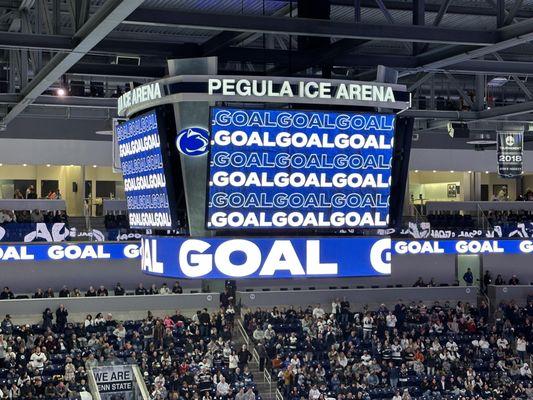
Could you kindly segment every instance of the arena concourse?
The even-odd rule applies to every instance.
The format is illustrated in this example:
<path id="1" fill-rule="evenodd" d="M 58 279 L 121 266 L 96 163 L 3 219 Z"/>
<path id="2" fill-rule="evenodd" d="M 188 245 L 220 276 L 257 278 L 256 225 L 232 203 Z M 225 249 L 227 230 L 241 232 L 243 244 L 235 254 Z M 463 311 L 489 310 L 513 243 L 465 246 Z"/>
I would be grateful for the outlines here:
<path id="1" fill-rule="evenodd" d="M 533 83 L 533 0 L 0 0 L 0 400 L 532 400 L 533 396 Z"/>

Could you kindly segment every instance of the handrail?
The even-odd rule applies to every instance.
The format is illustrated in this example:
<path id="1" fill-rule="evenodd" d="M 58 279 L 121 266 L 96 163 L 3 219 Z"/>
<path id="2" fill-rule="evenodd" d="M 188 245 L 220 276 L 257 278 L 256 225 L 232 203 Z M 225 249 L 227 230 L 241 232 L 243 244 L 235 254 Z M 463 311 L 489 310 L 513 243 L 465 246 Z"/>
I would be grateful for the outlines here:
<path id="1" fill-rule="evenodd" d="M 92 368 L 89 368 L 88 373 L 88 386 L 93 398 L 93 400 L 101 400 L 101 398 L 96 382 Z"/>
<path id="2" fill-rule="evenodd" d="M 143 376 L 138 365 L 136 364 L 132 364 L 132 369 L 137 382 L 137 385 L 144 400 L 148 400 L 150 399 L 150 395 L 145 382 L 143 378 Z"/>
<path id="3" fill-rule="evenodd" d="M 479 290 L 478 288 L 478 293 L 481 293 L 486 300 L 489 311 L 489 319 L 492 319 L 493 315 L 493 314 L 495 310 L 492 310 L 491 305 L 491 301 L 489 296 L 488 295 L 488 288 L 486 287 L 482 289 L 482 288 L 481 284 Z"/>
<path id="4" fill-rule="evenodd" d="M 253 342 L 250 338 L 243 325 L 241 320 L 242 316 L 242 310 L 241 313 L 241 318 L 237 318 L 237 324 L 239 331 L 245 342 L 248 348 L 251 349 L 252 357 L 256 364 L 260 365 L 259 355 L 255 347 Z M 272 396 L 272 381 L 271 376 L 267 369 L 268 368 L 264 368 L 263 373 L 264 379 L 269 385 L 269 395 Z M 277 398 L 277 392 L 276 395 Z"/>
<path id="5" fill-rule="evenodd" d="M 476 204 L 479 217 L 478 217 L 481 221 L 482 225 L 482 229 L 485 230 L 491 229 L 493 228 L 485 214 L 484 210 L 481 208 L 480 204 Z"/>
<path id="6" fill-rule="evenodd" d="M 244 328 L 240 319 L 237 319 L 238 328 L 240 333 L 244 340 L 248 348 L 251 349 L 252 357 L 257 364 L 259 364 L 259 356 L 245 329 Z"/>

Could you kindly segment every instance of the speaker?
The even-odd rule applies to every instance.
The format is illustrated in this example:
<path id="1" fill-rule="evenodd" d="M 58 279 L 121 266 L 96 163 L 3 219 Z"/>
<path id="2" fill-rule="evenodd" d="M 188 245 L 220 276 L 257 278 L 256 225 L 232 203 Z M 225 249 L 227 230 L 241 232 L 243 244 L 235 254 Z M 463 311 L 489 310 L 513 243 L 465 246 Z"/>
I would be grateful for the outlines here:
<path id="1" fill-rule="evenodd" d="M 461 139 L 469 138 L 470 134 L 470 132 L 467 124 L 463 123 L 457 123 L 449 122 L 447 126 L 448 130 L 448 134 L 453 138 L 463 138 Z"/>
<path id="2" fill-rule="evenodd" d="M 77 193 L 78 189 L 78 185 L 77 182 L 73 182 L 72 185 L 72 191 L 75 193 Z"/>

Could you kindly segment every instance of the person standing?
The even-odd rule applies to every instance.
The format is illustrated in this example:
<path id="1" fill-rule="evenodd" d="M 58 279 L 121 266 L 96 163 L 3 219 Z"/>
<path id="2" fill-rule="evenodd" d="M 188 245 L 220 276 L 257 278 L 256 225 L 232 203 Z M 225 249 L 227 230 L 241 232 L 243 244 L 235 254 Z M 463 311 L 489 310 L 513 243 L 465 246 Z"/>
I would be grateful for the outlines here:
<path id="1" fill-rule="evenodd" d="M 267 359 L 267 353 L 266 349 L 262 340 L 256 345 L 256 350 L 258 354 L 259 360 L 259 369 L 262 373 L 264 371 L 265 363 Z"/>
<path id="2" fill-rule="evenodd" d="M 239 364 L 239 368 L 242 370 L 248 363 L 251 360 L 252 356 L 248 349 L 247 348 L 246 344 L 243 344 L 240 351 L 238 353 Z"/>
<path id="3" fill-rule="evenodd" d="M 59 331 L 63 332 L 67 324 L 68 311 L 67 310 L 63 304 L 60 304 L 59 308 L 56 311 L 56 325 Z"/>
<path id="4" fill-rule="evenodd" d="M 492 276 L 490 272 L 490 271 L 486 270 L 484 275 L 483 278 L 483 287 L 486 294 L 488 291 L 488 286 L 492 284 Z"/>
<path id="5" fill-rule="evenodd" d="M 473 284 L 473 280 L 474 280 L 472 271 L 471 270 L 469 267 L 465 273 L 464 272 L 463 279 L 467 286 L 472 286 Z"/>

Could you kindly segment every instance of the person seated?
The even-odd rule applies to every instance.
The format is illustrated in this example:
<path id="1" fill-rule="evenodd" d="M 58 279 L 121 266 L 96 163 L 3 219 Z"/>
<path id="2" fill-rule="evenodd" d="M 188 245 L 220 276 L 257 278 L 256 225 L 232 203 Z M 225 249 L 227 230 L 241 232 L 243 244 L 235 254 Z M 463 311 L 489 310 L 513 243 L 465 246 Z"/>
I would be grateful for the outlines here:
<path id="1" fill-rule="evenodd" d="M 44 217 L 41 211 L 37 209 L 36 209 L 32 211 L 31 216 L 31 222 L 36 223 L 41 223 L 44 221 Z"/>
<path id="2" fill-rule="evenodd" d="M 154 295 L 159 294 L 159 291 L 156 285 L 155 284 L 154 282 L 150 287 L 149 291 L 148 292 L 149 295 Z"/>
<path id="3" fill-rule="evenodd" d="M 512 276 L 509 281 L 509 285 L 518 285 L 520 284 L 519 280 L 516 275 L 512 275 Z"/>
<path id="4" fill-rule="evenodd" d="M 26 192 L 26 199 L 37 199 L 37 194 L 34 186 L 32 185 L 30 185 Z"/>
<path id="5" fill-rule="evenodd" d="M 12 292 L 10 288 L 6 286 L 0 294 L 0 300 L 7 300 L 14 299 L 15 297 L 14 293 Z"/>
<path id="6" fill-rule="evenodd" d="M 117 296 L 123 296 L 125 294 L 125 290 L 122 287 L 120 283 L 121 282 L 117 282 L 117 283 L 114 288 L 114 295 Z"/>
<path id="7" fill-rule="evenodd" d="M 15 218 L 13 213 L 11 211 L 7 210 L 0 210 L 0 224 L 15 222 Z"/>
<path id="8" fill-rule="evenodd" d="M 172 293 L 171 292 L 171 291 L 168 287 L 166 283 L 163 283 L 160 289 L 159 290 L 159 294 L 164 294 L 164 295 Z"/>
<path id="9" fill-rule="evenodd" d="M 70 291 L 65 284 L 62 288 L 59 292 L 59 297 L 70 297 Z"/>
<path id="10" fill-rule="evenodd" d="M 148 294 L 148 292 L 145 287 L 144 289 L 143 283 L 139 283 L 138 287 L 135 290 L 135 295 L 144 295 Z"/>
<path id="11" fill-rule="evenodd" d="M 181 294 L 183 293 L 183 289 L 178 281 L 175 281 L 175 282 L 172 288 L 172 293 L 177 294 Z"/>
<path id="12" fill-rule="evenodd" d="M 99 289 L 97 291 L 97 296 L 108 296 L 108 290 L 103 286 L 105 285 L 100 285 Z"/>
<path id="13" fill-rule="evenodd" d="M 422 277 L 419 277 L 415 283 L 414 283 L 413 287 L 426 287 L 426 285 L 423 280 Z"/>
<path id="14" fill-rule="evenodd" d="M 94 288 L 93 286 L 90 286 L 88 290 L 85 295 L 85 297 L 95 297 L 97 296 L 97 292 Z"/>

